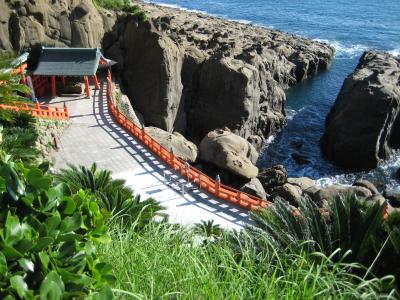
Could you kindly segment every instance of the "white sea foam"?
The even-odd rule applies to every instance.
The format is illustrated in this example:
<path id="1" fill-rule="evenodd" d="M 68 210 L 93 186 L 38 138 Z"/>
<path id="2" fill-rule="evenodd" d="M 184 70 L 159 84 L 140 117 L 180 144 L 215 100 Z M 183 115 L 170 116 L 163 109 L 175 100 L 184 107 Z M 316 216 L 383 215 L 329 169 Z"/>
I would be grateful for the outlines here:
<path id="1" fill-rule="evenodd" d="M 348 46 L 347 46 L 340 42 L 336 40 L 331 41 L 326 39 L 314 39 L 314 41 L 315 41 L 328 44 L 335 48 L 335 49 L 337 53 L 337 57 L 341 57 L 352 58 L 361 54 L 365 51 L 371 48 L 367 46 L 362 44 L 355 44 Z"/>
<path id="2" fill-rule="evenodd" d="M 400 57 L 400 48 L 396 49 L 393 50 L 387 52 L 389 52 L 389 53 L 396 57 Z"/>
<path id="3" fill-rule="evenodd" d="M 205 14 L 214 17 L 223 18 L 229 21 L 237 22 L 242 24 L 249 25 L 254 25 L 259 27 L 263 27 L 272 29 L 273 27 L 258 24 L 254 24 L 253 21 L 248 20 L 244 19 L 234 19 L 230 18 L 225 15 L 212 14 L 212 13 L 206 11 L 193 9 L 186 8 L 175 4 L 169 4 L 160 2 L 156 2 L 145 0 L 143 2 L 151 4 L 155 4 L 164 7 L 176 9 L 189 12 Z"/>

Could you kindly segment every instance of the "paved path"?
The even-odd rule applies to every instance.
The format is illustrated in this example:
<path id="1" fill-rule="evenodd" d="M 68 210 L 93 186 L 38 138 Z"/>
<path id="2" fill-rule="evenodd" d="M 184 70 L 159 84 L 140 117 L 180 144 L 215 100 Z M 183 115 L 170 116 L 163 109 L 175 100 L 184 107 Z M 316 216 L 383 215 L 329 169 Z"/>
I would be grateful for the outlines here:
<path id="1" fill-rule="evenodd" d="M 70 112 L 71 124 L 61 137 L 60 149 L 55 155 L 55 169 L 64 168 L 68 163 L 89 166 L 94 162 L 101 168 L 107 169 L 113 172 L 113 177 L 125 179 L 128 185 L 144 197 L 152 197 L 160 202 L 165 207 L 171 221 L 184 224 L 190 224 L 212 219 L 218 224 L 226 228 L 241 228 L 244 224 L 249 222 L 247 211 L 227 203 L 191 186 L 186 186 L 188 192 L 183 194 L 180 187 L 186 182 L 175 174 L 161 161 L 139 143 L 123 129 L 116 125 L 108 111 L 104 86 L 102 91 L 93 91 L 91 98 L 78 97 L 74 98 L 68 98 L 58 97 L 50 102 L 55 105 L 61 102 L 65 102 Z M 165 175 L 171 180 L 164 180 Z"/>

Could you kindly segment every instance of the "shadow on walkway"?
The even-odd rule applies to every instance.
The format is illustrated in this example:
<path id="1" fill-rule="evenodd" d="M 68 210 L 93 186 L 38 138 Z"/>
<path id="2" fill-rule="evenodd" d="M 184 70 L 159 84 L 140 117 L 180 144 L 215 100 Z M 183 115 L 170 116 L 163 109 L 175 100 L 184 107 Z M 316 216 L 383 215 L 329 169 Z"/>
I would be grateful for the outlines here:
<path id="1" fill-rule="evenodd" d="M 107 104 L 105 83 L 102 81 L 100 90 L 96 90 L 93 95 L 93 113 L 97 123 L 95 126 L 101 127 L 105 131 L 120 145 L 119 147 L 124 149 L 145 171 L 145 173 L 154 177 L 161 184 L 152 185 L 151 188 L 166 186 L 176 191 L 186 202 L 177 206 L 195 206 L 199 208 L 226 220 L 239 226 L 251 223 L 248 211 L 235 205 L 216 198 L 202 190 L 196 188 L 189 190 L 187 194 L 180 194 L 179 186 L 177 188 L 163 180 L 165 171 L 176 175 L 172 177 L 180 178 L 178 175 L 142 145 L 129 133 L 114 122 L 113 118 L 109 113 Z M 162 192 L 161 188 L 147 194 Z M 177 183 L 181 184 L 185 181 L 181 179 Z"/>

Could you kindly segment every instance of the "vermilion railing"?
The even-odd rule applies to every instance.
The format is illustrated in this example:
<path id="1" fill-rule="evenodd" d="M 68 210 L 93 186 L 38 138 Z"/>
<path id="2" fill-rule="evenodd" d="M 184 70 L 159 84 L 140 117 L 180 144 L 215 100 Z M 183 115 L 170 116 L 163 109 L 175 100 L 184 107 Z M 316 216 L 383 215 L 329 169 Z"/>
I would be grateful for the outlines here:
<path id="1" fill-rule="evenodd" d="M 67 107 L 60 108 L 56 107 L 51 107 L 47 105 L 34 104 L 22 103 L 15 103 L 12 105 L 0 104 L 0 109 L 5 109 L 17 111 L 24 111 L 31 112 L 32 116 L 51 119 L 56 120 L 69 120 L 69 113 Z"/>
<path id="2" fill-rule="evenodd" d="M 110 74 L 107 78 L 107 100 L 110 113 L 115 118 L 116 122 L 124 128 L 140 141 L 158 157 L 173 169 L 180 173 L 183 177 L 188 179 L 201 188 L 218 198 L 237 205 L 243 208 L 251 210 L 268 207 L 269 203 L 271 203 L 265 200 L 243 192 L 222 184 L 206 175 L 197 169 L 191 166 L 188 166 L 185 161 L 177 157 L 159 144 L 159 143 L 146 133 L 144 128 L 140 128 L 127 118 L 124 114 L 119 111 L 114 102 L 113 96 L 112 81 Z"/>

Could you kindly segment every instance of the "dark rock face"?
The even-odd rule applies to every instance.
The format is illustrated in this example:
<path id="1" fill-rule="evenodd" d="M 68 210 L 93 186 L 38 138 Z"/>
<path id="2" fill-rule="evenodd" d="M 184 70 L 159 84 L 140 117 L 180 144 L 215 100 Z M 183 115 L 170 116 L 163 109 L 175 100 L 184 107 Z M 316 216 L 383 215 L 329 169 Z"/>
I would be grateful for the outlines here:
<path id="1" fill-rule="evenodd" d="M 277 165 L 270 168 L 264 169 L 259 170 L 259 173 L 258 178 L 267 192 L 267 193 L 271 193 L 278 187 L 283 185 L 287 182 L 288 178 L 288 173 L 285 167 L 281 165 Z"/>
<path id="2" fill-rule="evenodd" d="M 387 159 L 395 149 L 400 149 L 400 62 L 391 55 L 386 53 L 372 51 L 364 53 L 354 73 L 347 77 L 337 99 L 326 120 L 326 127 L 324 135 L 321 140 L 321 146 L 327 157 L 339 165 L 356 169 L 369 169 L 374 168 L 383 160 Z"/>
<path id="3" fill-rule="evenodd" d="M 122 75 L 130 98 L 134 107 L 142 113 L 150 126 L 156 126 L 168 131 L 178 131 L 197 143 L 208 133 L 217 128 L 227 127 L 235 133 L 248 140 L 259 149 L 266 138 L 282 127 L 285 120 L 284 107 L 285 95 L 284 90 L 300 81 L 313 75 L 319 70 L 328 67 L 335 51 L 326 45 L 280 32 L 246 25 L 200 14 L 142 3 L 141 5 L 149 17 L 149 22 L 141 22 L 135 17 L 120 18 L 113 30 L 105 38 L 103 44 L 106 55 L 121 62 L 118 66 L 123 70 Z"/>
<path id="4" fill-rule="evenodd" d="M 116 14 L 103 9 L 99 10 L 95 8 L 91 0 L 68 1 L 34 0 L 20 0 L 7 3 L 4 1 L 0 1 L 0 50 L 13 50 L 18 52 L 38 43 L 50 46 L 65 47 L 99 47 L 105 33 L 110 31 L 117 18 Z"/>

